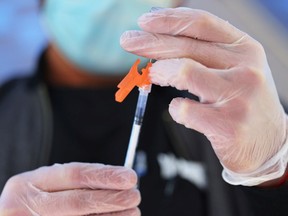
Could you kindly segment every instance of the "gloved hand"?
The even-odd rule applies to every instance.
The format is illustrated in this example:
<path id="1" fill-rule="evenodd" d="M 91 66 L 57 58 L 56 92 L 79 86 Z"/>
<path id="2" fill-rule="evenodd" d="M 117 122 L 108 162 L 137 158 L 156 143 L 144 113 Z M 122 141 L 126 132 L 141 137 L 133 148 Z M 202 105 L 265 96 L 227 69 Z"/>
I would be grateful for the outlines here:
<path id="1" fill-rule="evenodd" d="M 169 9 L 167 8 L 144 14 L 139 18 L 138 24 L 144 31 L 127 31 L 121 36 L 120 43 L 124 49 L 140 56 L 158 60 L 152 67 L 150 74 L 153 83 L 162 86 L 172 86 L 182 90 L 186 90 L 199 97 L 200 102 L 178 97 L 172 101 L 169 108 L 170 113 L 175 121 L 204 134 L 210 141 L 224 168 L 223 175 L 224 179 L 231 184 L 256 185 L 266 181 L 280 177 L 284 172 L 288 161 L 287 126 L 286 116 L 279 101 L 274 82 L 266 58 L 264 50 L 261 44 L 246 34 L 225 21 L 205 11 L 183 8 Z"/>
<path id="2" fill-rule="evenodd" d="M 137 177 L 133 171 L 126 168 L 110 166 L 99 164 L 69 163 L 71 164 L 55 165 L 48 167 L 43 167 L 36 170 L 17 175 L 8 180 L 0 197 L 0 216 L 26 216 L 37 215 L 62 216 L 71 215 L 75 216 L 95 214 L 100 214 L 104 216 L 140 216 L 140 211 L 136 208 L 140 201 L 140 196 L 138 191 L 134 188 L 137 181 Z"/>

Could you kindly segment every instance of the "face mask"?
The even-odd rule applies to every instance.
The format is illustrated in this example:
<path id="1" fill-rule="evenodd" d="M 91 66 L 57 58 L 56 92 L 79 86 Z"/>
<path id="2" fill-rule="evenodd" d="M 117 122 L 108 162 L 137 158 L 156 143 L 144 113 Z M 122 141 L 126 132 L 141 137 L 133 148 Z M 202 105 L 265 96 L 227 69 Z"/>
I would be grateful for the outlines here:
<path id="1" fill-rule="evenodd" d="M 55 43 L 60 51 L 74 64 L 90 73 L 108 75 L 120 75 L 126 73 L 134 62 L 139 57 L 131 54 L 123 50 L 119 44 L 119 40 L 122 33 L 127 30 L 136 29 L 140 29 L 137 25 L 137 18 L 144 13 L 149 11 L 153 7 L 167 7 L 172 6 L 175 0 L 94 0 L 46 0 L 44 7 L 44 21 L 46 21 L 47 29 L 51 36 L 53 43 Z"/>

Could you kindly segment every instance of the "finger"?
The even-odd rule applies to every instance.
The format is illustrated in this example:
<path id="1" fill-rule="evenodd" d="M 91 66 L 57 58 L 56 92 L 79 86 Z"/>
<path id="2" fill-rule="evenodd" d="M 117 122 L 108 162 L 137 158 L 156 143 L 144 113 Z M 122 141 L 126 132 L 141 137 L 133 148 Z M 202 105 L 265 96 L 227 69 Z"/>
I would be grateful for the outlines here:
<path id="1" fill-rule="evenodd" d="M 224 139 L 219 142 L 222 143 L 226 143 L 225 139 L 228 139 L 228 136 L 224 136 L 227 134 L 233 134 L 233 127 L 227 122 L 224 123 L 223 120 L 227 117 L 222 111 L 221 107 L 218 107 L 217 104 L 204 104 L 188 99 L 180 98 L 176 98 L 172 100 L 169 106 L 169 112 L 174 120 L 180 124 L 182 124 L 188 128 L 193 129 L 205 135 L 209 138 L 211 138 L 211 134 L 218 134 L 217 139 Z M 216 148 L 216 146 L 213 147 Z"/>
<path id="2" fill-rule="evenodd" d="M 162 35 L 139 31 L 127 31 L 123 33 L 120 39 L 120 46 L 127 51 L 137 55 L 145 57 L 149 59 L 154 59 L 183 58 L 191 58 L 210 68 L 228 68 L 236 64 L 236 60 L 233 56 L 229 55 L 231 51 L 223 47 L 216 44 L 184 37 L 175 37 L 167 35 Z M 229 61 L 227 61 L 227 57 L 229 57 Z"/>
<path id="3" fill-rule="evenodd" d="M 103 216 L 141 216 L 141 213 L 139 209 L 137 208 L 133 208 L 135 209 L 130 209 L 126 211 L 116 212 L 113 213 L 101 214 Z M 93 214 L 89 216 L 99 216 L 99 214 L 95 215 L 97 214 Z"/>
<path id="4" fill-rule="evenodd" d="M 199 97 L 207 103 L 213 103 L 218 100 L 220 95 L 228 88 L 229 82 L 224 79 L 220 76 L 226 72 L 210 69 L 191 59 L 167 59 L 165 60 L 160 60 L 154 63 L 150 70 L 151 81 L 155 84 L 162 86 L 171 86 L 176 88 L 180 90 L 187 90 L 191 93 Z"/>
<path id="5" fill-rule="evenodd" d="M 189 8 L 165 8 L 167 9 L 158 10 L 143 14 L 138 20 L 139 26 L 145 31 L 153 33 L 183 36 L 194 38 L 201 40 L 213 42 L 224 43 L 233 43 L 243 37 L 244 33 L 233 26 L 227 22 L 208 12 L 202 10 L 198 10 Z"/>
<path id="6" fill-rule="evenodd" d="M 38 213 L 40 215 L 47 215 L 47 211 L 51 215 L 55 216 L 66 215 L 81 215 L 109 213 L 127 210 L 129 209 L 136 208 L 139 204 L 141 199 L 139 191 L 135 189 L 120 191 L 106 190 L 73 190 L 50 193 L 44 192 L 40 192 L 32 199 L 23 200 L 24 204 L 29 207 L 30 211 Z"/>
<path id="7" fill-rule="evenodd" d="M 43 167 L 31 172 L 25 174 L 24 176 L 27 180 L 31 182 L 37 187 L 45 191 L 55 191 L 75 189 L 116 189 L 118 190 L 134 188 L 137 182 L 137 177 L 134 171 L 130 169 L 122 167 L 110 166 L 99 164 L 77 163 L 71 163 L 62 165 L 58 164 L 48 167 Z"/>

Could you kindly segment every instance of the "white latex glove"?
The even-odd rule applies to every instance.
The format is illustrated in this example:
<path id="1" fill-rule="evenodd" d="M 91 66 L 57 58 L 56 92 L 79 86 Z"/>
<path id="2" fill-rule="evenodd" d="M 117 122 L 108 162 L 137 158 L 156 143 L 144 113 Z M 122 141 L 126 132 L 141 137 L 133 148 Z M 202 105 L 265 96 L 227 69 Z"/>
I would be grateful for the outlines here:
<path id="1" fill-rule="evenodd" d="M 279 101 L 274 82 L 266 58 L 264 50 L 260 43 L 227 22 L 207 12 L 188 8 L 178 8 L 174 9 L 163 9 L 144 14 L 139 18 L 138 24 L 144 31 L 127 31 L 121 37 L 120 43 L 124 49 L 140 56 L 158 60 L 151 68 L 151 78 L 153 83 L 162 86 L 172 86 L 182 90 L 186 90 L 199 97 L 200 102 L 182 98 L 177 98 L 172 101 L 169 108 L 170 113 L 175 121 L 204 134 L 210 141 L 224 168 L 223 175 L 224 179 L 231 184 L 256 185 L 269 180 L 278 178 L 283 174 L 286 167 L 288 156 L 288 145 L 286 141 L 286 116 Z"/>
<path id="2" fill-rule="evenodd" d="M 33 215 L 50 216 L 75 216 L 100 214 L 104 216 L 140 216 L 140 211 L 136 208 L 140 201 L 140 193 L 134 188 L 137 181 L 136 175 L 133 171 L 126 168 L 110 166 L 99 164 L 69 163 L 71 164 L 55 165 L 48 167 L 43 167 L 36 170 L 17 175 L 8 180 L 0 198 L 0 216 L 29 216 Z"/>

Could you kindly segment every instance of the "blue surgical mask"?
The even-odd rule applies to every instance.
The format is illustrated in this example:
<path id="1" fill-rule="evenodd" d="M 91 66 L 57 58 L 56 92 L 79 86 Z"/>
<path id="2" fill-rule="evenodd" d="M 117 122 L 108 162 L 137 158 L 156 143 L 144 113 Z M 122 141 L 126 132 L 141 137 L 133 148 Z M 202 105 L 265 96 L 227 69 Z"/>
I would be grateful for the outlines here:
<path id="1" fill-rule="evenodd" d="M 121 75 L 128 72 L 127 71 L 138 57 L 127 52 L 122 49 L 119 43 L 120 36 L 124 31 L 134 29 L 140 29 L 137 25 L 137 18 L 144 13 L 149 11 L 153 7 L 166 7 L 173 6 L 174 0 L 83 0 L 46 0 L 44 7 L 44 19 L 49 34 L 52 40 L 65 57 L 70 60 L 74 64 L 90 73 L 106 75 Z"/>

